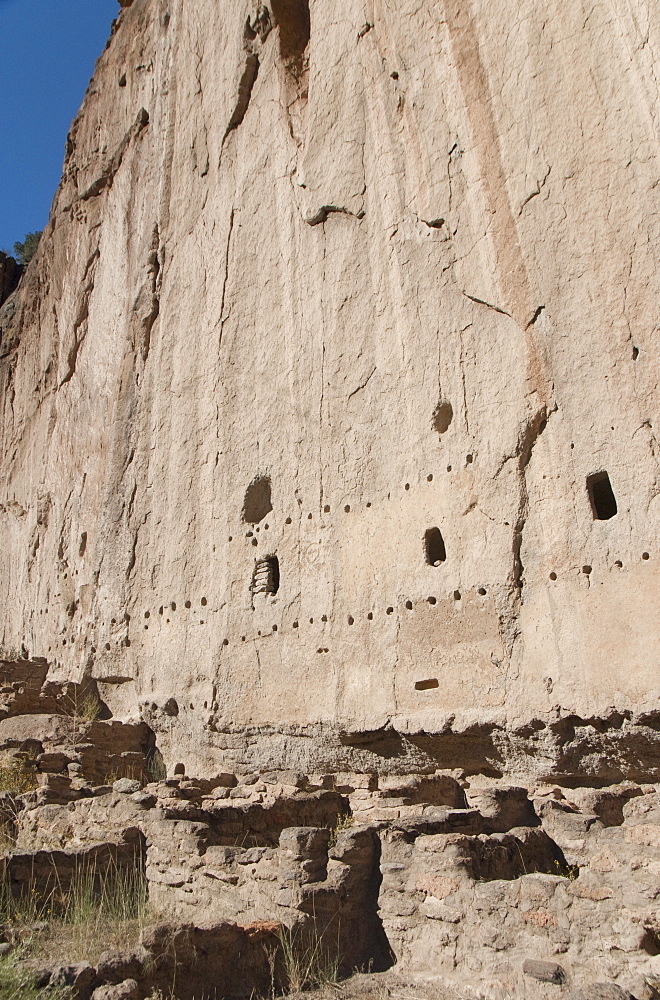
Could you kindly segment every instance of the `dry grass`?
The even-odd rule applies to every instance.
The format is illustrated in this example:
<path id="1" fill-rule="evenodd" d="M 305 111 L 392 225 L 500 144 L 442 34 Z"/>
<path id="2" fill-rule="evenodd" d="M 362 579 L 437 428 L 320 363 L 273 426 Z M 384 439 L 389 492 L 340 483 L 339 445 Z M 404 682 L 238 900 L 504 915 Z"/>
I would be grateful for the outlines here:
<path id="1" fill-rule="evenodd" d="M 139 868 L 109 870 L 103 873 L 81 866 L 75 873 L 70 886 L 66 891 L 55 888 L 45 900 L 33 887 L 16 899 L 12 895 L 6 883 L 0 885 L 0 920 L 11 928 L 15 936 L 21 940 L 29 957 L 37 960 L 73 963 L 81 961 L 96 962 L 105 950 L 125 950 L 135 945 L 144 926 L 153 920 L 153 912 L 148 900 L 146 877 Z"/>
<path id="2" fill-rule="evenodd" d="M 306 990 L 317 989 L 337 982 L 339 969 L 338 933 L 333 934 L 330 925 L 320 934 L 315 925 L 312 930 L 282 926 L 279 933 L 281 963 L 284 971 L 286 989 L 294 993 Z M 275 958 L 271 958 L 271 972 L 274 972 Z"/>
<path id="3" fill-rule="evenodd" d="M 73 691 L 61 704 L 61 711 L 63 716 L 68 722 L 68 737 L 70 745 L 75 749 L 80 743 L 84 742 L 88 726 L 98 718 L 102 710 L 102 706 L 97 695 L 91 691 L 83 693 L 75 687 Z"/>
<path id="4" fill-rule="evenodd" d="M 9 758 L 0 762 L 0 792 L 4 791 L 16 795 L 34 790 L 38 785 L 36 773 L 33 768 L 28 767 L 20 758 Z"/>

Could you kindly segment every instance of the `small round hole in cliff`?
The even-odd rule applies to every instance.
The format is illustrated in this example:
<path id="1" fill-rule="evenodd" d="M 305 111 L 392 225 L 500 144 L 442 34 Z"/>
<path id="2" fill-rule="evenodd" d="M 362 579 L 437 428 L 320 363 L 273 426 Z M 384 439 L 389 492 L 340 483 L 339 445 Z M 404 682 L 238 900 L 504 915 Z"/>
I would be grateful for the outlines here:
<path id="1" fill-rule="evenodd" d="M 437 405 L 433 413 L 432 420 L 433 429 L 440 435 L 444 434 L 448 429 L 452 422 L 453 418 L 453 409 L 451 403 L 447 400 L 440 400 Z"/>
<path id="2" fill-rule="evenodd" d="M 248 485 L 244 498 L 242 516 L 244 522 L 255 525 L 264 519 L 273 509 L 271 499 L 271 479 L 266 476 L 258 476 Z"/>
<path id="3" fill-rule="evenodd" d="M 279 29 L 279 38 L 280 54 L 283 62 L 288 71 L 297 79 L 301 77 L 307 66 L 306 51 L 310 40 L 311 24 L 309 0 L 272 0 L 272 12 Z"/>
<path id="4" fill-rule="evenodd" d="M 551 581 L 555 581 L 557 580 L 557 576 L 556 572 L 552 571 L 549 575 L 549 577 Z"/>
<path id="5" fill-rule="evenodd" d="M 208 602 L 206 597 L 202 597 L 201 600 L 201 606 L 206 607 Z"/>
<path id="6" fill-rule="evenodd" d="M 647 552 L 643 552 L 642 555 L 642 559 L 645 560 L 645 561 L 650 559 L 650 554 Z"/>
<path id="7" fill-rule="evenodd" d="M 413 603 L 409 600 L 405 602 L 405 606 L 407 610 L 412 611 L 413 609 Z"/>
<path id="8" fill-rule="evenodd" d="M 424 549 L 426 562 L 428 565 L 436 567 L 442 564 L 447 559 L 445 544 L 440 529 L 435 526 L 426 530 L 424 537 Z"/>

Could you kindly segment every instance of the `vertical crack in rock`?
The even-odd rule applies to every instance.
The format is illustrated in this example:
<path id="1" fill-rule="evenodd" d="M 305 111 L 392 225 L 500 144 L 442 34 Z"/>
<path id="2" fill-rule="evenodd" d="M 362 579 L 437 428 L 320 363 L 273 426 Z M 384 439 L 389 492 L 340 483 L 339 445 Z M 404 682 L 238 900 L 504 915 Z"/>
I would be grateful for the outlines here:
<path id="1" fill-rule="evenodd" d="M 72 378 L 75 372 L 79 352 L 87 332 L 90 299 L 94 289 L 96 268 L 100 255 L 98 247 L 88 259 L 82 281 L 86 283 L 83 288 L 81 301 L 73 328 L 73 341 L 67 355 L 66 370 L 57 387 L 60 388 Z"/>
<path id="2" fill-rule="evenodd" d="M 517 517 L 513 532 L 512 559 L 512 584 L 514 600 L 519 603 L 522 591 L 524 567 L 522 561 L 521 554 L 524 530 L 529 511 L 529 500 L 526 471 L 532 456 L 535 445 L 546 428 L 549 415 L 546 407 L 542 407 L 524 426 L 521 431 L 517 452 L 518 456 L 519 498 Z M 555 406 L 550 412 L 557 410 Z"/>
<path id="3" fill-rule="evenodd" d="M 147 262 L 147 279 L 137 296 L 133 305 L 133 314 L 137 317 L 138 329 L 133 344 L 133 350 L 139 352 L 142 362 L 146 363 L 150 351 L 152 330 L 160 312 L 160 287 L 161 283 L 160 242 L 159 225 L 155 224 L 153 228 L 151 245 Z"/>
<path id="4" fill-rule="evenodd" d="M 243 47 L 246 54 L 245 63 L 239 83 L 236 102 L 222 141 L 222 147 L 228 136 L 242 124 L 250 104 L 254 86 L 258 77 L 260 67 L 259 48 L 264 44 L 272 29 L 272 24 L 268 8 L 264 5 L 260 5 L 253 20 L 248 17 L 243 31 Z"/>
<path id="5" fill-rule="evenodd" d="M 247 112 L 250 102 L 254 85 L 257 79 L 259 70 L 259 58 L 257 54 L 252 54 L 247 56 L 244 69 L 239 83 L 237 101 L 223 138 L 223 145 L 230 133 L 241 125 Z"/>
<path id="6" fill-rule="evenodd" d="M 124 136 L 110 161 L 99 176 L 80 195 L 80 200 L 85 201 L 98 196 L 106 189 L 110 188 L 121 165 L 127 149 L 133 140 L 139 136 L 149 123 L 149 114 L 143 107 L 138 113 L 134 123 Z"/>
<path id="7" fill-rule="evenodd" d="M 219 317 L 220 331 L 218 345 L 219 350 L 222 343 L 223 329 L 226 318 L 224 312 L 229 271 L 229 265 L 231 245 L 234 225 L 235 213 L 233 208 L 230 214 L 225 256 L 223 282 Z"/>
<path id="8" fill-rule="evenodd" d="M 555 403 L 550 409 L 543 406 L 521 425 L 515 450 L 504 458 L 495 472 L 493 477 L 494 481 L 509 462 L 515 461 L 518 487 L 518 504 L 511 537 L 511 568 L 508 583 L 508 597 L 498 610 L 500 636 L 507 660 L 511 661 L 515 644 L 520 633 L 519 614 L 524 583 L 524 567 L 521 556 L 526 523 L 529 513 L 529 497 L 527 481 L 527 471 L 535 446 L 546 428 L 549 416 L 558 409 Z"/>

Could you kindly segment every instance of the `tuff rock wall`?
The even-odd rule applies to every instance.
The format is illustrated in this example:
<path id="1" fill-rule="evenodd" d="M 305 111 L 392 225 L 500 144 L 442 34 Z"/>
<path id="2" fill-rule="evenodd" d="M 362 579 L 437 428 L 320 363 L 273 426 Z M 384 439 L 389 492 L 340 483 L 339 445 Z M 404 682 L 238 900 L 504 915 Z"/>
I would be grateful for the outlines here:
<path id="1" fill-rule="evenodd" d="M 544 777 L 585 785 L 660 777 L 658 556 L 657 319 L 659 28 L 648 0 L 280 0 L 231 0 L 135 0 L 123 9 L 68 139 L 63 177 L 37 256 L 2 311 L 0 560 L 1 636 L 4 648 L 47 657 L 61 678 L 93 677 L 115 715 L 141 716 L 154 728 L 169 763 L 184 755 L 189 771 L 270 766 L 391 771 L 449 768 Z"/>

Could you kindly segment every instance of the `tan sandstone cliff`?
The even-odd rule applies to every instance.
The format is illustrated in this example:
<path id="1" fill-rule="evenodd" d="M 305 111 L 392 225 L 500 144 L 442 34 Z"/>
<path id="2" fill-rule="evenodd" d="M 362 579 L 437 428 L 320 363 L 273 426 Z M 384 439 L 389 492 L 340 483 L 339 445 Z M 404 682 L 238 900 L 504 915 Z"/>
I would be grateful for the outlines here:
<path id="1" fill-rule="evenodd" d="M 63 178 L 37 256 L 1 313 L 0 637 L 4 647 L 47 657 L 63 680 L 92 676 L 115 715 L 144 717 L 168 761 L 184 758 L 190 772 L 277 766 L 402 772 L 456 766 L 489 774 L 536 775 L 584 784 L 660 778 L 658 395 L 659 86 L 660 31 L 651 0 L 269 0 L 137 0 L 123 10 L 68 139 Z"/>

